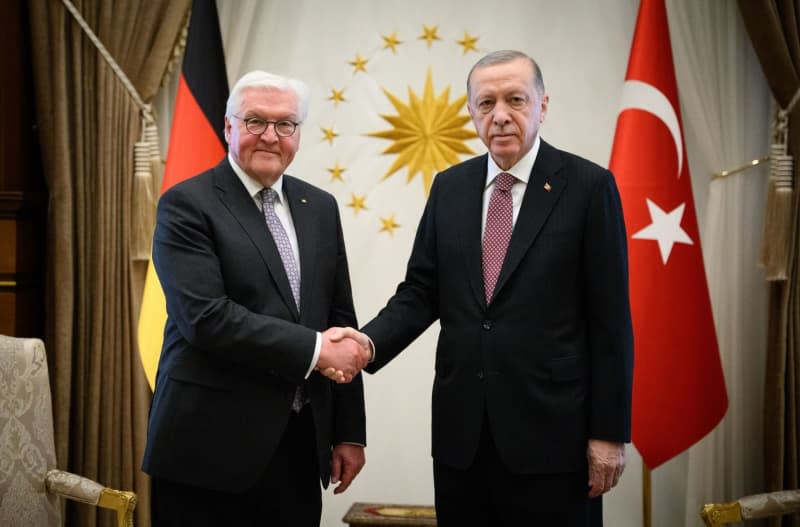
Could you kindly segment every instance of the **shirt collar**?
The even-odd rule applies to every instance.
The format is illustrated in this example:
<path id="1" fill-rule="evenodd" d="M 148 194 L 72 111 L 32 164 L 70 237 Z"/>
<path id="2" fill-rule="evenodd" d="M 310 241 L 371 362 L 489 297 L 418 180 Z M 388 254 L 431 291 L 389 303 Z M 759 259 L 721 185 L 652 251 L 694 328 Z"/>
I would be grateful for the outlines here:
<path id="1" fill-rule="evenodd" d="M 249 175 L 237 164 L 229 153 L 228 158 L 230 164 L 233 170 L 244 186 L 251 197 L 260 201 L 261 197 L 258 195 L 264 187 L 261 183 L 256 180 Z M 278 197 L 278 201 L 282 202 L 283 200 L 282 188 L 283 178 L 282 174 L 271 187 L 276 191 Z"/>
<path id="2" fill-rule="evenodd" d="M 496 163 L 489 152 L 488 158 L 487 177 L 486 176 L 485 188 L 492 184 L 496 176 L 500 173 L 504 172 L 512 174 L 515 178 L 527 184 L 529 180 L 540 146 L 540 137 L 538 134 L 531 149 L 514 165 L 507 170 L 502 170 Z"/>

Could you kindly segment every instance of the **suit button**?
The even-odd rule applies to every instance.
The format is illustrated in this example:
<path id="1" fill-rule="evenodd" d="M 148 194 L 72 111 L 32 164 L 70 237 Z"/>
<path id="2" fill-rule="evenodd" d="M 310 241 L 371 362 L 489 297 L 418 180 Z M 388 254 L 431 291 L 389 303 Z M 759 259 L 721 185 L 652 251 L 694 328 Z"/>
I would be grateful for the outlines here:
<path id="1" fill-rule="evenodd" d="M 492 321 L 488 320 L 484 320 L 482 324 L 482 328 L 487 331 L 489 331 L 492 327 Z"/>
<path id="2" fill-rule="evenodd" d="M 477 378 L 480 380 L 483 380 L 484 376 L 484 375 L 483 371 L 479 371 L 477 374 Z"/>

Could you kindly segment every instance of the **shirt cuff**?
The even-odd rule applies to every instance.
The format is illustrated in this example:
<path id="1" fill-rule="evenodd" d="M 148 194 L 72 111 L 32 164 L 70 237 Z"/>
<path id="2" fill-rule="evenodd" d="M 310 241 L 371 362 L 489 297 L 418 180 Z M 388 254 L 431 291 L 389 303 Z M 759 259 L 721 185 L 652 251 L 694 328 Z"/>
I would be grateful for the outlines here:
<path id="1" fill-rule="evenodd" d="M 369 363 L 371 363 L 375 361 L 376 355 L 376 349 L 374 343 L 371 338 L 367 335 L 365 334 L 369 342 L 370 348 L 371 356 L 368 362 Z"/>
<path id="2" fill-rule="evenodd" d="M 304 378 L 307 379 L 316 367 L 319 359 L 321 348 L 322 338 L 320 332 L 317 332 L 314 352 L 310 366 L 306 373 Z"/>

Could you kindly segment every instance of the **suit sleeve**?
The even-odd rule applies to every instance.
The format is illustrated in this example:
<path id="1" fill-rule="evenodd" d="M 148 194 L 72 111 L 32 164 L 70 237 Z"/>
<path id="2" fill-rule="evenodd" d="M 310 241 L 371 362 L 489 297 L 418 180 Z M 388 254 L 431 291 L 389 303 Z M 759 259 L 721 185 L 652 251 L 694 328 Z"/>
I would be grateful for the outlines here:
<path id="1" fill-rule="evenodd" d="M 316 334 L 313 330 L 280 318 L 256 313 L 233 301 L 226 292 L 219 256 L 216 252 L 213 229 L 203 212 L 201 202 L 196 195 L 190 195 L 185 186 L 179 184 L 166 192 L 159 201 L 153 245 L 154 264 L 166 298 L 169 316 L 184 339 L 196 350 L 211 355 L 214 359 L 276 374 L 296 384 L 303 380 L 313 356 Z"/>
<path id="2" fill-rule="evenodd" d="M 367 366 L 366 370 L 371 373 L 376 372 L 400 353 L 430 326 L 438 317 L 438 300 L 436 204 L 440 194 L 442 176 L 436 176 L 426 206 L 419 224 L 404 280 L 399 284 L 395 293 L 377 316 L 361 329 L 375 342 L 376 352 L 375 361 Z"/>
<path id="3" fill-rule="evenodd" d="M 590 438 L 621 442 L 630 441 L 633 356 L 633 338 L 629 299 L 626 231 L 619 194 L 612 174 L 604 170 L 604 176 L 594 188 L 590 201 L 584 240 L 585 291 L 589 329 L 589 341 L 591 361 Z"/>

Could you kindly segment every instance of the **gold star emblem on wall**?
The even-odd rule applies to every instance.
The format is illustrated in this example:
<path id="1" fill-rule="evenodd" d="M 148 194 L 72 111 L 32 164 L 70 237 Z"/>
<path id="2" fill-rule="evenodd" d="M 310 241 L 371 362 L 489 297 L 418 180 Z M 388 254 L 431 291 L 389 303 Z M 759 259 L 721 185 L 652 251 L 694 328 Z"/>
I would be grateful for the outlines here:
<path id="1" fill-rule="evenodd" d="M 417 38 L 420 40 L 426 40 L 428 48 L 431 48 L 433 41 L 442 39 L 438 35 L 438 25 L 431 27 L 423 24 L 423 34 Z"/>
<path id="2" fill-rule="evenodd" d="M 463 39 L 456 42 L 463 48 L 463 54 L 467 54 L 467 52 L 472 51 L 478 52 L 476 44 L 480 37 L 470 35 L 465 30 Z"/>
<path id="3" fill-rule="evenodd" d="M 416 174 L 422 173 L 423 186 L 427 196 L 435 173 L 459 162 L 458 154 L 475 154 L 464 141 L 478 137 L 474 131 L 464 127 L 470 120 L 470 116 L 459 113 L 466 101 L 466 94 L 451 102 L 449 100 L 450 86 L 446 87 L 439 96 L 435 97 L 431 69 L 427 73 L 423 95 L 421 99 L 409 86 L 409 102 L 405 103 L 386 89 L 384 93 L 397 111 L 397 115 L 380 116 L 392 125 L 393 129 L 366 134 L 370 136 L 394 141 L 382 154 L 399 154 L 385 175 L 384 180 L 403 167 L 408 167 L 407 179 L 410 183 Z"/>
<path id="4" fill-rule="evenodd" d="M 366 73 L 366 65 L 369 61 L 361 56 L 360 53 L 356 53 L 356 56 L 353 61 L 347 62 L 354 68 L 353 75 L 359 71 Z"/>
<path id="5" fill-rule="evenodd" d="M 351 193 L 351 201 L 347 206 L 353 209 L 355 214 L 357 214 L 362 210 L 368 210 L 365 204 L 366 196 L 367 195 L 363 195 L 359 196 L 354 193 Z"/>
<path id="6" fill-rule="evenodd" d="M 340 102 L 344 102 L 347 100 L 344 96 L 344 89 L 338 90 L 335 88 L 331 88 L 331 95 L 326 99 L 333 101 L 336 108 Z"/>
<path id="7" fill-rule="evenodd" d="M 323 137 L 322 141 L 328 141 L 332 145 L 335 137 L 338 137 L 339 134 L 334 131 L 333 127 L 326 128 L 321 126 L 321 130 L 323 133 Z"/>
<path id="8" fill-rule="evenodd" d="M 405 235 L 406 228 L 396 220 L 398 199 L 392 192 L 406 192 L 405 187 L 418 199 L 420 189 L 426 197 L 436 173 L 474 154 L 470 144 L 478 137 L 469 123 L 466 105 L 467 98 L 460 81 L 453 81 L 437 73 L 438 87 L 434 82 L 431 65 L 423 78 L 420 69 L 426 55 L 449 53 L 451 59 L 465 67 L 469 52 L 479 52 L 480 36 L 471 34 L 466 26 L 450 32 L 441 25 L 422 24 L 420 19 L 418 29 L 377 31 L 366 46 L 339 56 L 339 67 L 349 80 L 332 82 L 322 89 L 323 97 L 334 104 L 325 109 L 331 113 L 315 126 L 322 127 L 321 141 L 330 143 L 331 148 L 320 163 L 316 176 L 327 184 L 331 191 L 338 195 L 340 206 L 352 209 L 351 220 L 390 236 L 385 242 L 392 243 L 394 234 Z M 368 89 L 369 101 L 392 105 L 391 109 L 377 110 L 370 118 L 383 111 L 380 118 L 389 125 L 381 126 L 359 114 L 364 109 L 362 92 Z M 400 84 L 383 85 L 384 74 L 404 65 L 395 62 L 403 62 L 414 72 L 399 79 Z M 360 150 L 356 158 L 348 159 L 341 157 L 340 145 L 349 148 L 354 139 Z M 341 119 L 354 119 L 355 126 L 342 127 Z M 377 87 L 382 89 L 386 99 L 380 98 L 374 91 Z M 358 192 L 369 189 L 370 207 L 366 205 L 367 194 Z M 400 39 L 398 35 L 405 32 L 406 41 Z M 433 44 L 437 41 L 443 43 L 434 49 Z M 344 158 L 348 163 L 346 167 L 340 164 Z M 359 188 L 366 180 L 370 186 Z M 369 166 L 361 162 L 369 158 Z M 347 76 L 346 66 L 353 73 Z M 379 154 L 384 160 L 373 159 Z M 386 188 L 392 189 L 387 196 Z"/>
<path id="9" fill-rule="evenodd" d="M 395 215 L 393 212 L 390 216 L 386 217 L 379 217 L 382 225 L 379 232 L 387 232 L 391 235 L 393 235 L 395 229 L 400 227 L 400 224 L 396 223 L 395 219 Z"/>
<path id="10" fill-rule="evenodd" d="M 397 37 L 396 32 L 391 32 L 393 33 L 381 37 L 384 41 L 384 45 L 383 49 L 390 49 L 395 55 L 397 50 L 396 49 L 397 45 L 403 43 Z"/>
<path id="11" fill-rule="evenodd" d="M 327 171 L 331 173 L 331 181 L 339 181 L 344 182 L 342 174 L 346 170 L 343 166 L 342 168 L 337 161 L 336 165 L 332 168 L 328 168 Z"/>

